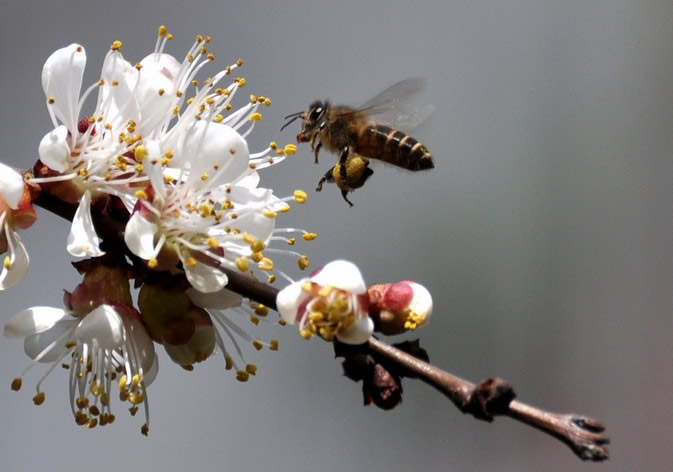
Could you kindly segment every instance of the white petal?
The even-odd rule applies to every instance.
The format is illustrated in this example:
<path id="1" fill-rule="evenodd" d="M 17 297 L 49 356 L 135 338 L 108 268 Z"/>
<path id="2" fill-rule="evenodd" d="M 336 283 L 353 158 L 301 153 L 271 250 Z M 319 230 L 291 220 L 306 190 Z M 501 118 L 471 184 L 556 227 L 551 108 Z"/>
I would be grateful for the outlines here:
<path id="1" fill-rule="evenodd" d="M 43 332 L 26 337 L 24 341 L 24 351 L 31 359 L 35 359 L 42 354 L 38 362 L 49 363 L 56 361 L 66 348 L 64 343 L 69 340 L 69 336 L 60 340 L 60 343 L 53 345 L 49 351 L 43 354 L 44 350 L 66 333 L 73 330 L 79 320 L 72 318 L 62 320 L 51 328 Z"/>
<path id="2" fill-rule="evenodd" d="M 135 347 L 135 354 L 144 373 L 145 387 L 149 384 L 147 380 L 147 373 L 151 372 L 155 363 L 157 371 L 158 369 L 154 348 L 154 344 L 145 328 L 140 321 L 134 319 L 127 323 L 129 330 L 127 330 L 127 334 L 133 338 L 133 344 Z M 156 377 L 156 372 L 155 370 L 154 375 Z"/>
<path id="3" fill-rule="evenodd" d="M 4 328 L 4 336 L 12 338 L 23 337 L 43 332 L 51 328 L 61 320 L 67 316 L 67 312 L 62 309 L 50 307 L 32 307 L 18 313 L 5 323 Z"/>
<path id="4" fill-rule="evenodd" d="M 8 269 L 3 265 L 0 274 L 0 290 L 4 290 L 13 286 L 19 282 L 25 275 L 29 267 L 29 256 L 25 247 L 21 241 L 18 234 L 14 231 L 7 227 L 6 233 L 9 245 L 13 249 L 8 256 L 10 259 L 10 268 Z"/>
<path id="5" fill-rule="evenodd" d="M 342 260 L 337 260 L 331 262 L 324 266 L 320 272 L 310 278 L 312 281 L 322 286 L 331 286 L 357 294 L 362 294 L 366 292 L 366 286 L 362 276 L 357 266 L 350 262 Z"/>
<path id="6" fill-rule="evenodd" d="M 115 130 L 125 126 L 131 120 L 140 123 L 140 110 L 134 95 L 134 88 L 137 83 L 137 69 L 123 58 L 122 54 L 116 50 L 109 50 L 104 61 L 101 74 L 103 85 L 99 90 L 99 100 L 106 109 L 106 120 Z"/>
<path id="7" fill-rule="evenodd" d="M 65 172 L 68 168 L 68 159 L 70 155 L 70 148 L 67 141 L 68 131 L 64 125 L 60 125 L 43 137 L 39 145 L 38 151 L 40 160 L 49 168 L 57 172 Z"/>
<path id="8" fill-rule="evenodd" d="M 54 98 L 54 103 L 50 105 L 53 109 L 56 117 L 71 131 L 76 131 L 79 111 L 78 104 L 83 74 L 86 63 L 86 54 L 83 47 L 77 44 L 71 44 L 70 46 L 57 50 L 48 58 L 43 67 L 42 74 L 42 85 L 46 98 Z"/>
<path id="9" fill-rule="evenodd" d="M 73 219 L 69 236 L 67 242 L 67 249 L 70 254 L 76 257 L 82 257 L 86 256 L 93 257 L 98 257 L 106 253 L 99 249 L 100 239 L 97 235 L 92 221 L 90 204 L 91 198 L 90 191 L 87 190 L 83 195 Z"/>
<path id="10" fill-rule="evenodd" d="M 308 294 L 302 289 L 302 285 L 306 283 L 310 279 L 303 279 L 291 284 L 279 291 L 276 300 L 277 309 L 284 321 L 289 324 L 295 324 L 298 316 L 302 316 L 298 312 L 298 310 L 303 301 L 307 298 Z"/>
<path id="11" fill-rule="evenodd" d="M 135 96 L 140 108 L 141 119 L 136 132 L 147 137 L 153 130 L 157 130 L 162 124 L 173 116 L 172 109 L 175 105 L 176 80 L 181 64 L 173 57 L 167 54 L 152 54 L 141 61 L 138 84 L 135 90 Z"/>
<path id="12" fill-rule="evenodd" d="M 374 324 L 370 317 L 357 319 L 348 329 L 342 332 L 338 332 L 336 336 L 343 343 L 356 345 L 366 343 L 373 332 L 374 328 Z"/>
<path id="13" fill-rule="evenodd" d="M 179 128 L 181 133 L 178 139 L 178 145 L 172 165 L 191 166 L 190 178 L 193 188 L 199 188 L 204 185 L 216 186 L 236 181 L 249 167 L 249 155 L 247 143 L 240 135 L 229 126 L 218 123 L 201 120 L 195 122 L 192 126 Z M 211 176 L 206 183 L 201 178 L 204 172 Z"/>
<path id="14" fill-rule="evenodd" d="M 204 293 L 190 287 L 186 292 L 186 294 L 193 303 L 198 306 L 205 309 L 221 309 L 221 310 L 241 305 L 242 301 L 242 296 L 229 290 L 225 289 L 210 293 Z"/>
<path id="15" fill-rule="evenodd" d="M 135 212 L 129 219 L 125 229 L 124 238 L 126 244 L 130 251 L 137 256 L 145 260 L 148 260 L 156 256 L 154 242 L 155 235 L 158 230 L 158 226 L 141 216 L 140 212 Z"/>
<path id="16" fill-rule="evenodd" d="M 79 342 L 89 344 L 96 348 L 107 349 L 115 349 L 123 346 L 125 330 L 121 316 L 109 305 L 101 305 L 92 311 L 83 318 L 78 325 L 75 330 L 74 336 Z"/>
<path id="17" fill-rule="evenodd" d="M 148 370 L 144 370 L 143 375 L 143 385 L 146 387 L 150 385 L 156 378 L 158 374 L 159 366 L 158 356 L 154 355 L 152 364 Z"/>
<path id="18" fill-rule="evenodd" d="M 0 197 L 13 209 L 17 209 L 21 196 L 23 195 L 24 185 L 23 177 L 16 171 L 12 168 L 4 164 L 0 163 Z"/>
<path id="19" fill-rule="evenodd" d="M 413 297 L 408 308 L 418 315 L 422 316 L 425 323 L 430 318 L 433 307 L 432 297 L 429 291 L 423 286 L 414 282 L 408 282 L 413 291 Z"/>
<path id="20" fill-rule="evenodd" d="M 190 266 L 183 261 L 183 264 L 186 276 L 191 285 L 197 290 L 204 293 L 210 293 L 219 291 L 227 284 L 228 278 L 226 274 L 219 269 L 199 262 L 197 261 L 194 266 Z"/>

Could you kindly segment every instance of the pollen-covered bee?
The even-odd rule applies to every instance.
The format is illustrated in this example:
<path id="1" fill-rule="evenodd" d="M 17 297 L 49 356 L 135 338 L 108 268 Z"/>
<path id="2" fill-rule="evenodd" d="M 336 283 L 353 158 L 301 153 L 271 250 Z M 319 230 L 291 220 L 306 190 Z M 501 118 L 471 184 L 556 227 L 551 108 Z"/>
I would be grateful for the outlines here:
<path id="1" fill-rule="evenodd" d="M 411 171 L 429 169 L 434 167 L 431 154 L 426 147 L 414 138 L 390 126 L 373 121 L 370 116 L 381 113 L 395 113 L 402 101 L 423 88 L 424 80 L 417 78 L 402 80 L 386 89 L 361 107 L 357 108 L 342 105 L 334 106 L 328 101 L 315 101 L 304 111 L 291 114 L 285 117 L 288 121 L 281 130 L 298 119 L 303 119 L 301 129 L 297 137 L 297 142 L 310 142 L 317 164 L 319 151 L 322 147 L 339 155 L 338 163 L 324 174 L 315 191 L 321 191 L 323 182 L 335 182 L 340 189 L 344 200 L 352 206 L 347 197 L 347 193 L 363 186 L 366 180 L 373 174 L 368 159 L 377 159 Z M 425 111 L 401 117 L 410 124 L 417 124 L 432 107 L 426 107 Z"/>

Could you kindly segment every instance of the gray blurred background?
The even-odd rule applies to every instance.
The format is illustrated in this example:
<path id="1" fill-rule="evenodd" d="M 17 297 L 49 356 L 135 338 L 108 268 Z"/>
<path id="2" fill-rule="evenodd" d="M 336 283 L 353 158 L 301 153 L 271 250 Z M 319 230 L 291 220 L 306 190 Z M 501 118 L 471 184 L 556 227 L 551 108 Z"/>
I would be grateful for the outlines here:
<path id="1" fill-rule="evenodd" d="M 321 97 L 358 105 L 401 78 L 423 75 L 429 84 L 416 103 L 436 105 L 435 113 L 415 134 L 435 154 L 436 170 L 415 175 L 379 164 L 367 185 L 350 196 L 356 207 L 348 208 L 334 185 L 314 194 L 313 187 L 334 159 L 325 152 L 316 167 L 307 144 L 283 164 L 262 172 L 262 184 L 285 196 L 297 187 L 309 190 L 309 202 L 279 219 L 279 226 L 298 226 L 318 233 L 318 240 L 302 246 L 315 268 L 337 257 L 357 261 L 369 283 L 413 279 L 426 285 L 434 295 L 436 310 L 430 326 L 418 332 L 434 363 L 475 382 L 493 374 L 510 380 L 523 401 L 552 410 L 583 413 L 602 419 L 612 440 L 610 462 L 600 465 L 581 463 L 562 443 L 505 418 L 488 424 L 463 416 L 442 396 L 419 382 L 407 381 L 404 403 L 390 413 L 361 405 L 360 387 L 345 379 L 328 343 L 303 341 L 292 328 L 244 326 L 254 335 L 280 338 L 280 352 L 246 350 L 246 359 L 259 365 L 258 375 L 246 384 L 237 383 L 217 356 L 186 373 L 161 354 L 160 376 L 150 388 L 151 429 L 148 439 L 139 434 L 142 418 L 131 418 L 116 402 L 116 424 L 91 431 L 75 426 L 68 406 L 67 377 L 59 368 L 46 381 L 47 402 L 39 408 L 32 405 L 33 386 L 45 369 L 35 369 L 25 378 L 22 392 L 10 392 L 9 383 L 28 363 L 19 340 L 0 340 L 0 471 L 125 470 L 460 471 L 670 471 L 673 430 L 673 204 L 673 4 L 669 1 L 570 1 L 294 2 L 120 2 L 28 1 L 0 5 L 1 161 L 26 168 L 36 160 L 38 142 L 50 126 L 40 83 L 42 63 L 54 49 L 79 41 L 88 54 L 86 85 L 94 82 L 111 41 L 121 39 L 126 59 L 137 62 L 153 48 L 157 26 L 164 23 L 176 37 L 167 51 L 181 58 L 197 33 L 210 34 L 217 61 L 210 74 L 243 56 L 247 92 L 268 95 L 274 102 L 250 140 L 252 150 L 261 150 L 270 139 L 293 143 L 298 123 L 281 133 L 282 117 Z M 79 283 L 64 247 L 68 224 L 41 211 L 41 220 L 22 237 L 31 255 L 31 271 L 21 285 L 0 295 L 3 321 L 21 309 L 36 305 L 61 306 L 62 291 Z M 299 278 L 292 260 L 282 267 Z"/>

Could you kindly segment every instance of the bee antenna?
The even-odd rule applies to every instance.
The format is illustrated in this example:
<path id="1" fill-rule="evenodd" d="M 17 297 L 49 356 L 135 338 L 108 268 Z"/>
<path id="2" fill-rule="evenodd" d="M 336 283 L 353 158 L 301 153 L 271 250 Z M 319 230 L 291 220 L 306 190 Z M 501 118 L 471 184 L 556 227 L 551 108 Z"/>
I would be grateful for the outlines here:
<path id="1" fill-rule="evenodd" d="M 300 118 L 304 119 L 304 111 L 301 111 L 288 115 L 284 118 L 285 120 L 290 119 L 290 120 L 281 127 L 280 131 L 281 131 L 289 125 L 295 121 Z"/>

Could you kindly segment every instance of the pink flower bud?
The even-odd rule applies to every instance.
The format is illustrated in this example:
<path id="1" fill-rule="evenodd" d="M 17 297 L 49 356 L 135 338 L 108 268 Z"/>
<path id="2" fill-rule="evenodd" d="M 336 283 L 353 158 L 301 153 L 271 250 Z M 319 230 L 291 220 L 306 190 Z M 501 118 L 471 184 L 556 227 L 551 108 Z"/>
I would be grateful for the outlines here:
<path id="1" fill-rule="evenodd" d="M 369 313 L 375 323 L 375 331 L 388 335 L 399 334 L 416 328 L 425 324 L 431 315 L 432 309 L 432 298 L 427 289 L 421 285 L 410 281 L 371 285 L 368 290 L 370 302 Z"/>

